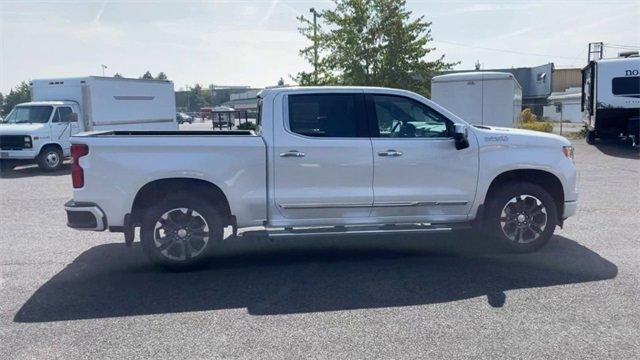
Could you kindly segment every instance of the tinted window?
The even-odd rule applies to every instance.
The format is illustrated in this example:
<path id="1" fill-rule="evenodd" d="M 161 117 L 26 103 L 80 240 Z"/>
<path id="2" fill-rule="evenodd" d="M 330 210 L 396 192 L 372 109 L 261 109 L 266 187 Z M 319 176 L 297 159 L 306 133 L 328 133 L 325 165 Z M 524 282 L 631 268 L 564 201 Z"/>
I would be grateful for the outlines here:
<path id="1" fill-rule="evenodd" d="M 620 96 L 629 95 L 640 95 L 640 77 L 636 76 L 637 77 L 620 77 L 612 79 L 612 91 L 614 95 L 622 95 Z"/>
<path id="2" fill-rule="evenodd" d="M 364 117 L 362 96 L 355 94 L 314 94 L 312 95 L 290 95 L 288 99 L 289 105 L 289 127 L 291 131 L 302 135 L 316 137 L 367 137 L 366 126 Z"/>
<path id="3" fill-rule="evenodd" d="M 380 137 L 409 138 L 436 138 L 449 137 L 452 132 L 451 127 L 451 122 L 443 116 L 427 106 L 412 99 L 398 96 L 373 95 L 373 101 L 378 128 Z"/>
<path id="4" fill-rule="evenodd" d="M 77 119 L 74 119 L 71 115 L 73 112 L 71 108 L 67 107 L 60 107 L 56 109 L 56 114 L 54 115 L 53 122 L 68 122 L 77 121 Z"/>

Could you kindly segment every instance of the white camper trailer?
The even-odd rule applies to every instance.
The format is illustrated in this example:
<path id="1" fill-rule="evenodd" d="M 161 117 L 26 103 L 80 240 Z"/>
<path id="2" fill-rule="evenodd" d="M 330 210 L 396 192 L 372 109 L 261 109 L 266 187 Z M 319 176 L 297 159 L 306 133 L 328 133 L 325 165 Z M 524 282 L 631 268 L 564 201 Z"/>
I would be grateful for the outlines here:
<path id="1" fill-rule="evenodd" d="M 622 135 L 633 141 L 637 145 L 640 140 L 640 60 L 637 53 L 630 53 L 614 59 L 604 59 L 592 61 L 582 70 L 582 104 L 583 118 L 588 129 L 587 141 L 591 144 L 595 142 L 596 138 L 614 138 Z"/>
<path id="2" fill-rule="evenodd" d="M 56 170 L 62 166 L 63 158 L 70 155 L 70 137 L 78 132 L 112 130 L 158 130 L 174 131 L 179 129 L 175 117 L 175 99 L 173 83 L 169 81 L 96 77 L 83 77 L 81 78 L 69 78 L 33 80 L 31 84 L 31 102 L 19 104 L 11 111 L 0 126 L 0 160 L 3 170 L 8 170 L 21 163 L 35 161 L 44 170 Z"/>
<path id="3" fill-rule="evenodd" d="M 522 90 L 520 85 L 512 74 L 503 72 L 464 72 L 437 76 L 432 79 L 431 92 L 431 99 L 463 119 L 475 125 L 484 125 L 504 127 L 512 127 L 517 123 L 522 105 Z"/>

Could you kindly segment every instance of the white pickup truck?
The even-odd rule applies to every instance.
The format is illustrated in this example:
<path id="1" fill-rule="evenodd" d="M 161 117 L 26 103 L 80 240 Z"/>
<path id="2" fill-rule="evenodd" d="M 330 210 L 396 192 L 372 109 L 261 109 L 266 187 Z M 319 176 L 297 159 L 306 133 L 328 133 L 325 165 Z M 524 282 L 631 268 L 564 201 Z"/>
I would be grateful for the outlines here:
<path id="1" fill-rule="evenodd" d="M 577 205 L 576 172 L 573 161 L 573 148 L 565 138 L 554 135 L 521 130 L 472 126 L 440 106 L 417 94 L 397 89 L 357 87 L 290 87 L 264 90 L 259 96 L 258 131 L 194 132 L 151 132 L 119 131 L 84 133 L 72 137 L 72 174 L 74 198 L 65 205 L 69 227 L 85 230 L 123 232 L 128 245 L 134 240 L 134 229 L 139 226 L 142 246 L 152 261 L 175 268 L 200 263 L 223 238 L 223 229 L 230 226 L 234 236 L 264 235 L 272 237 L 443 231 L 473 227 L 501 242 L 513 251 L 526 252 L 539 249 L 551 238 L 556 226 L 575 213 Z"/>

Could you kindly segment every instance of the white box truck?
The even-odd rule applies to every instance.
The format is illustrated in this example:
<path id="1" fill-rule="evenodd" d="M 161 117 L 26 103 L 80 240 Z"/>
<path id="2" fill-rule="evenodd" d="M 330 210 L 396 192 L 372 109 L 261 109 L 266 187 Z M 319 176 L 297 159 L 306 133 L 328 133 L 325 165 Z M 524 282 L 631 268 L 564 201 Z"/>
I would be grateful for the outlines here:
<path id="1" fill-rule="evenodd" d="M 88 77 L 32 80 L 31 85 L 32 102 L 17 104 L 0 125 L 0 163 L 4 172 L 22 163 L 36 162 L 42 170 L 49 171 L 60 169 L 64 158 L 70 156 L 70 137 L 77 133 L 88 131 L 117 130 L 175 131 L 179 129 L 176 120 L 174 87 L 171 81 L 97 77 Z"/>
<path id="2" fill-rule="evenodd" d="M 472 124 L 505 127 L 513 127 L 518 121 L 522 105 L 522 88 L 513 75 L 505 72 L 463 72 L 436 76 L 432 79 L 431 92 L 432 100 Z"/>

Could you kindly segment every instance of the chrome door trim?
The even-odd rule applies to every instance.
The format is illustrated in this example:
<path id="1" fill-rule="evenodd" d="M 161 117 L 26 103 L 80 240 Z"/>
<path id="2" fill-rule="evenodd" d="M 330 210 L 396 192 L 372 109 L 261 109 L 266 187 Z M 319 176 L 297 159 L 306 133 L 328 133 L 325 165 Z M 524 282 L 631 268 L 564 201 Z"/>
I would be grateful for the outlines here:
<path id="1" fill-rule="evenodd" d="M 349 208 L 372 207 L 402 207 L 425 206 L 454 205 L 466 205 L 468 201 L 409 201 L 405 202 L 380 202 L 372 204 L 366 203 L 312 203 L 290 204 L 278 204 L 279 207 L 285 209 L 310 209 L 333 208 Z"/>

